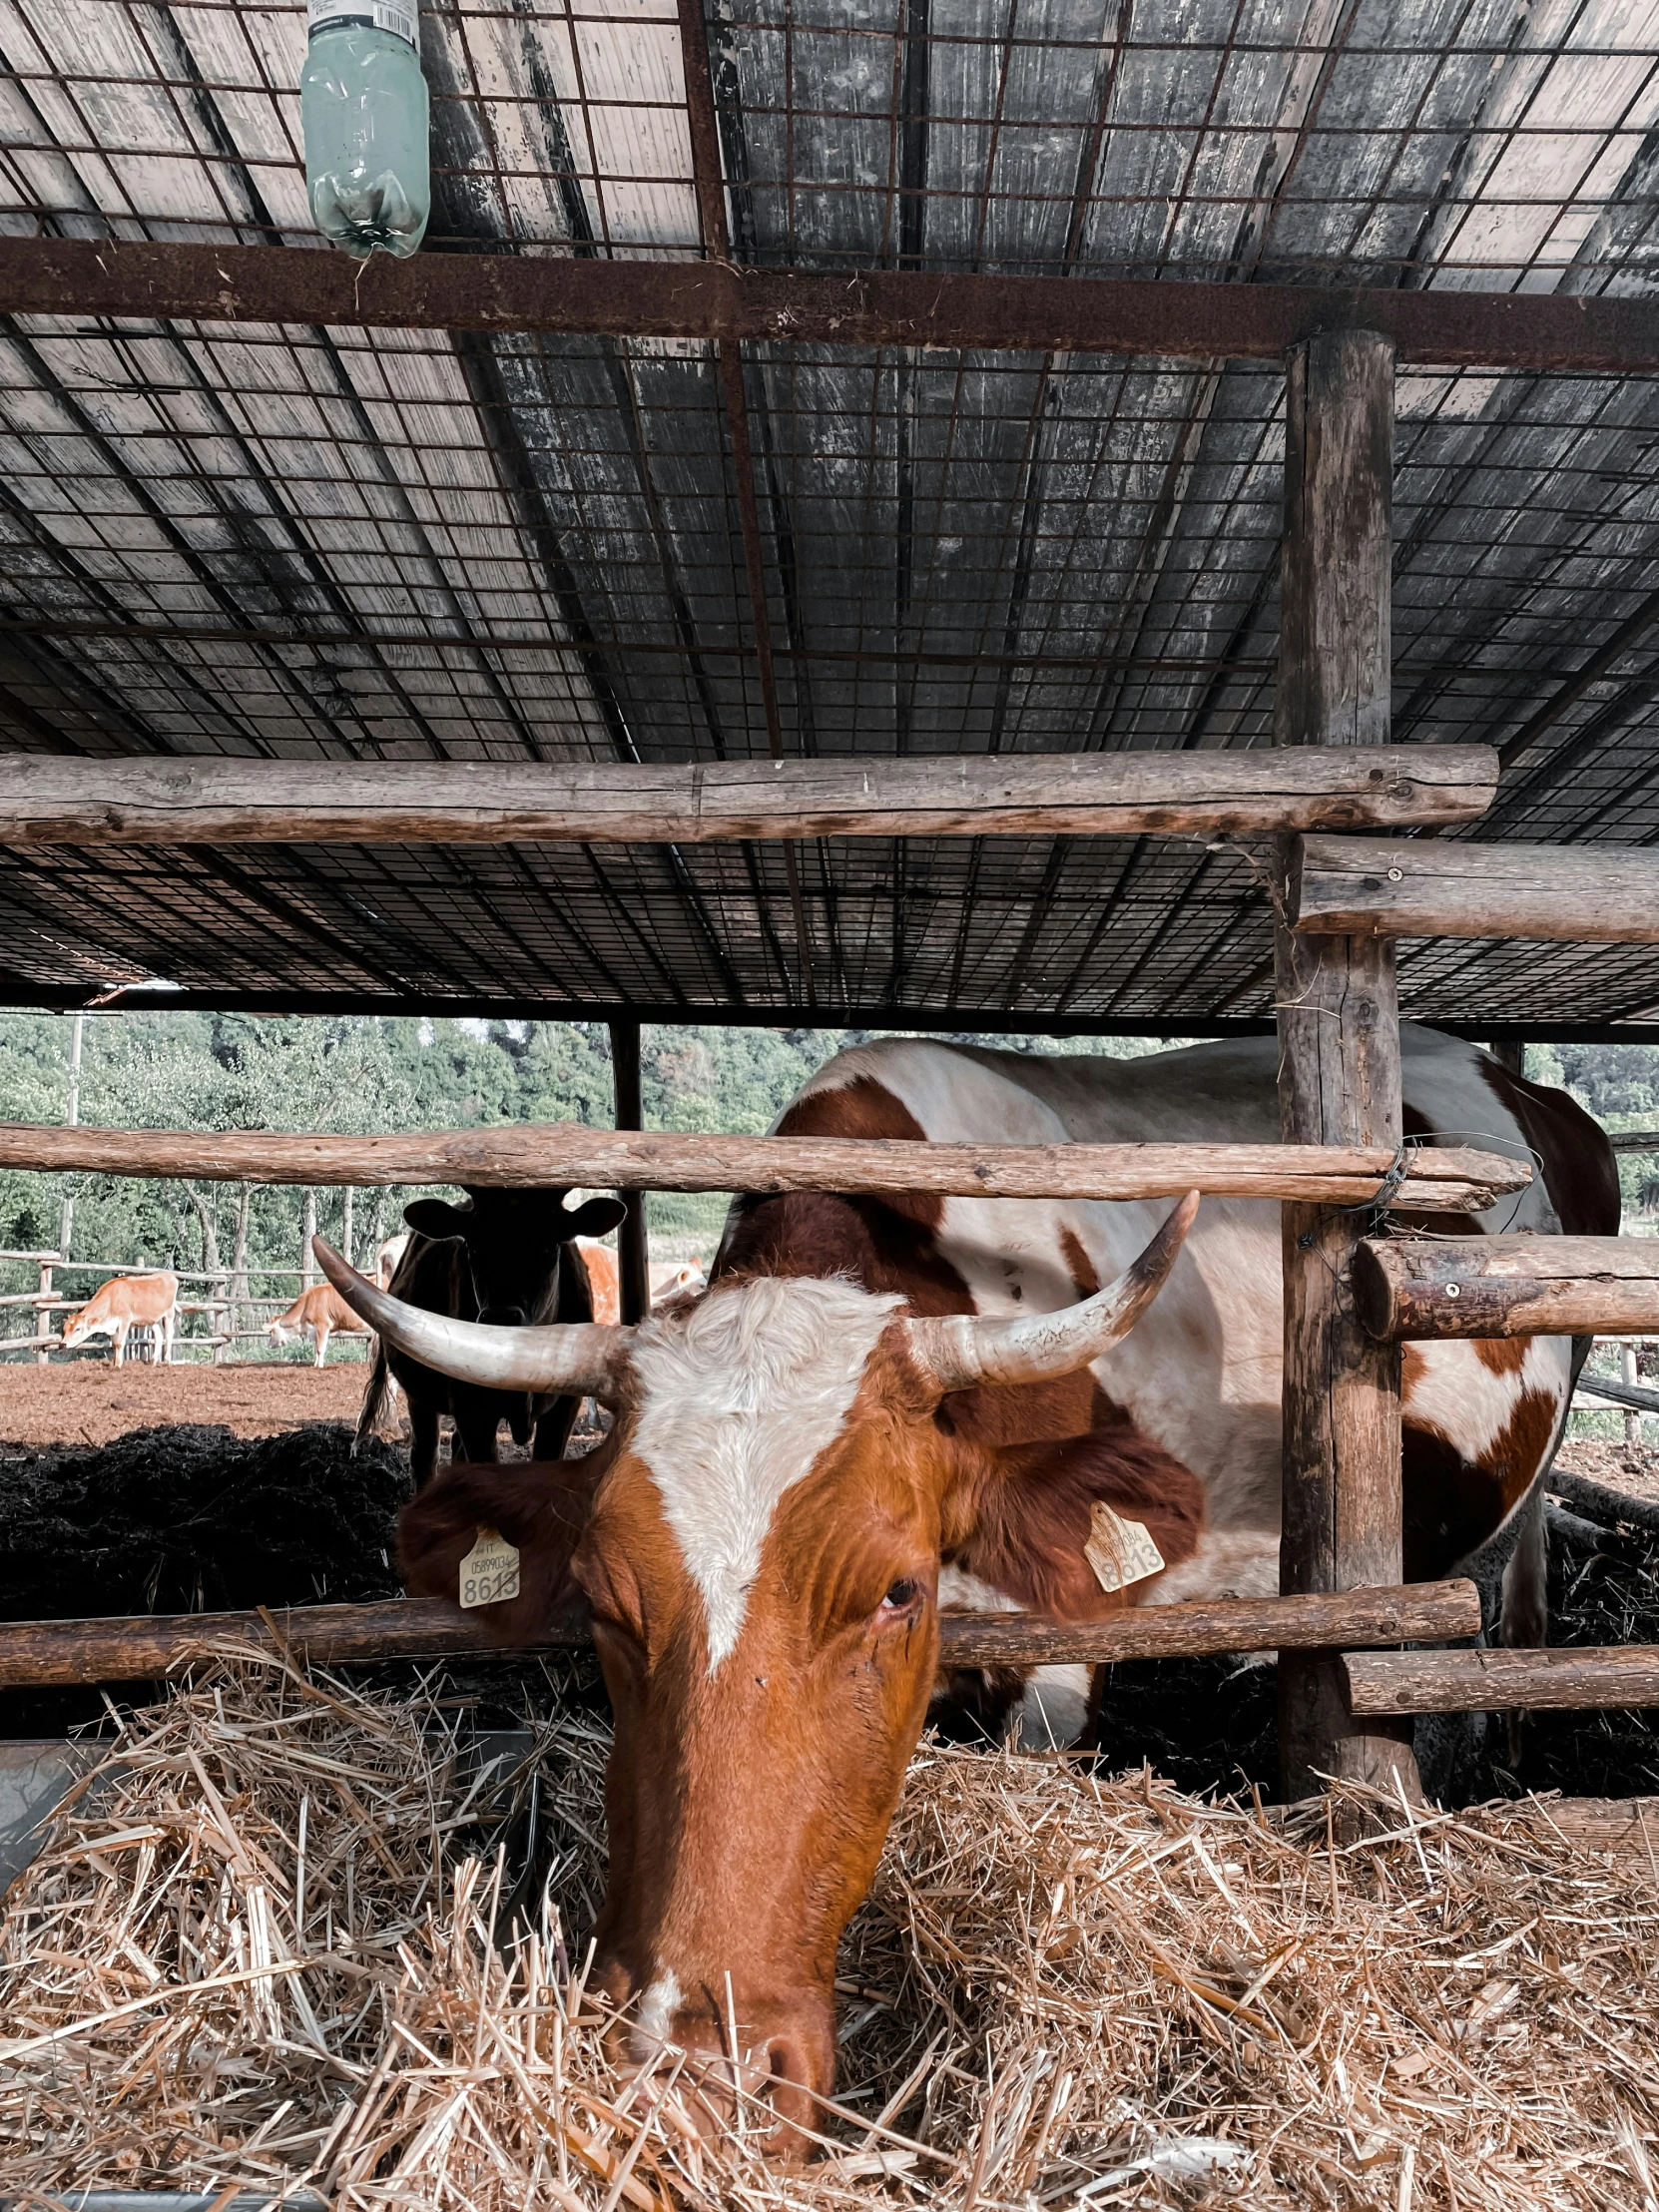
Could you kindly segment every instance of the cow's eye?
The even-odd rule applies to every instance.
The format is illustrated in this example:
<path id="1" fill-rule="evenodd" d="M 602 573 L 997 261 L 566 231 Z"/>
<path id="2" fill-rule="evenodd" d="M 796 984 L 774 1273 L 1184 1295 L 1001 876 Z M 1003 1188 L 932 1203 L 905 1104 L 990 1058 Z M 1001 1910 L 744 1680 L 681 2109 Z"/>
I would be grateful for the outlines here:
<path id="1" fill-rule="evenodd" d="M 911 1578 L 901 1578 L 891 1583 L 882 1600 L 884 1609 L 893 1612 L 902 1611 L 911 1605 L 919 1593 L 919 1583 Z"/>

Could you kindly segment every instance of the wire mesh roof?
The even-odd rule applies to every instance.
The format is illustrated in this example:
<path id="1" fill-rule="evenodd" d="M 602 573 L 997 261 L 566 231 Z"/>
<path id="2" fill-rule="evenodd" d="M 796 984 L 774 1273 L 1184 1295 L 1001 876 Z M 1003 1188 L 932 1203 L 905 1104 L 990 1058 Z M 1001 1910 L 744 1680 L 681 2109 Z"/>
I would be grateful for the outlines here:
<path id="1" fill-rule="evenodd" d="M 1242 747 L 1272 742 L 1284 383 L 1273 364 L 750 342 L 731 377 L 705 342 L 31 315 L 0 325 L 0 742 L 28 751 L 353 758 L 701 760 L 787 754 Z M 1649 295 L 1659 281 L 1659 14 L 1637 0 L 724 0 L 701 26 L 724 178 L 724 251 L 739 265 Z M 80 996 L 152 980 L 263 1002 L 538 1006 L 1200 1029 L 1268 1011 L 1269 922 L 1253 881 L 1228 855 L 1161 841 L 993 839 L 714 847 L 5 851 L 0 981 L 13 997 Z M 1483 836 L 1659 840 L 1659 379 L 1411 367 L 1397 385 L 1394 734 L 1407 743 L 1489 740 L 1514 753 Z M 205 0 L 0 0 L 0 232 L 322 251 L 305 209 L 298 113 L 303 7 Z M 705 255 L 682 22 L 675 0 L 423 0 L 421 56 L 433 97 L 433 252 L 686 261 Z M 1403 945 L 1403 1002 L 1425 1016 L 1551 1027 L 1640 1016 L 1659 1004 L 1659 960 L 1650 948 Z"/>

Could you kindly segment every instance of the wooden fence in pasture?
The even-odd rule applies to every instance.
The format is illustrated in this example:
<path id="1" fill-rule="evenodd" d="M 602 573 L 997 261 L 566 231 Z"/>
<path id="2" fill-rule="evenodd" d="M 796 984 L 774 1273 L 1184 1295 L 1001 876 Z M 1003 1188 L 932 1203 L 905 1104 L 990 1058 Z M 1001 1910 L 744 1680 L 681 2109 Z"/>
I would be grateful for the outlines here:
<path id="1" fill-rule="evenodd" d="M 86 1303 L 98 1286 L 73 1296 L 65 1293 L 54 1278 L 73 1273 L 107 1279 L 167 1272 L 177 1274 L 183 1294 L 187 1286 L 196 1287 L 197 1296 L 181 1295 L 176 1311 L 182 1316 L 207 1316 L 207 1334 L 193 1337 L 176 1331 L 171 1350 L 174 1363 L 193 1362 L 200 1351 L 217 1366 L 232 1358 L 239 1343 L 264 1344 L 270 1320 L 286 1311 L 303 1287 L 319 1279 L 313 1270 L 252 1266 L 203 1272 L 175 1269 L 156 1262 L 117 1263 L 67 1260 L 58 1252 L 0 1249 L 0 1265 L 33 1265 L 39 1269 L 38 1287 L 32 1291 L 0 1294 L 0 1312 L 29 1312 L 32 1325 L 26 1335 L 0 1335 L 0 1359 L 29 1354 L 40 1364 L 48 1364 L 53 1350 L 62 1350 L 62 1333 L 51 1328 L 52 1317 L 70 1314 Z M 154 1332 L 144 1330 L 129 1340 L 129 1356 L 152 1357 L 155 1353 Z M 285 1281 L 295 1288 L 278 1296 L 244 1289 L 243 1283 Z M 243 1316 L 260 1317 L 243 1327 Z"/>

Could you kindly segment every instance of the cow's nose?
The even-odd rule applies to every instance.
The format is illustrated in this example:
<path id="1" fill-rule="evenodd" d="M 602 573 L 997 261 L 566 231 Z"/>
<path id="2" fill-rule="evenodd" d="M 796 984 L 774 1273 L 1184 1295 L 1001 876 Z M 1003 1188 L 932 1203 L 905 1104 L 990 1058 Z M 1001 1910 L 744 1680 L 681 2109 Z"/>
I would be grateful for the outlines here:
<path id="1" fill-rule="evenodd" d="M 514 1306 L 489 1306 L 480 1311 L 479 1320 L 484 1324 L 502 1327 L 522 1327 L 527 1324 L 528 1316 L 525 1308 Z"/>
<path id="2" fill-rule="evenodd" d="M 770 2153 L 790 2159 L 809 2155 L 822 2118 L 819 2099 L 833 2090 L 834 2048 L 832 2006 L 815 1992 L 803 1992 L 799 2000 L 775 1999 L 738 2006 L 736 2066 L 730 2025 L 690 2008 L 680 2011 L 661 2037 L 629 2022 L 615 2042 L 618 2057 L 625 2051 L 642 2073 L 665 2077 L 673 2071 L 678 2098 L 688 2117 L 704 2132 L 731 2126 L 740 2101 L 746 2134 L 763 2139 Z"/>

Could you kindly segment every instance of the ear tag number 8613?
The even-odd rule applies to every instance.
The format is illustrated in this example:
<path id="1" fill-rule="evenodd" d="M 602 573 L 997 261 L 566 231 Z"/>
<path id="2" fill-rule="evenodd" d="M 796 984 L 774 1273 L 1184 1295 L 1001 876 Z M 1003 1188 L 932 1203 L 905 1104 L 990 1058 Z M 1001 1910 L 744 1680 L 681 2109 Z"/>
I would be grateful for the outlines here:
<path id="1" fill-rule="evenodd" d="M 479 1526 L 474 1546 L 459 1563 L 459 1604 L 464 1610 L 516 1598 L 520 1592 L 520 1555 L 517 1548 L 505 1540 L 493 1526 Z"/>

